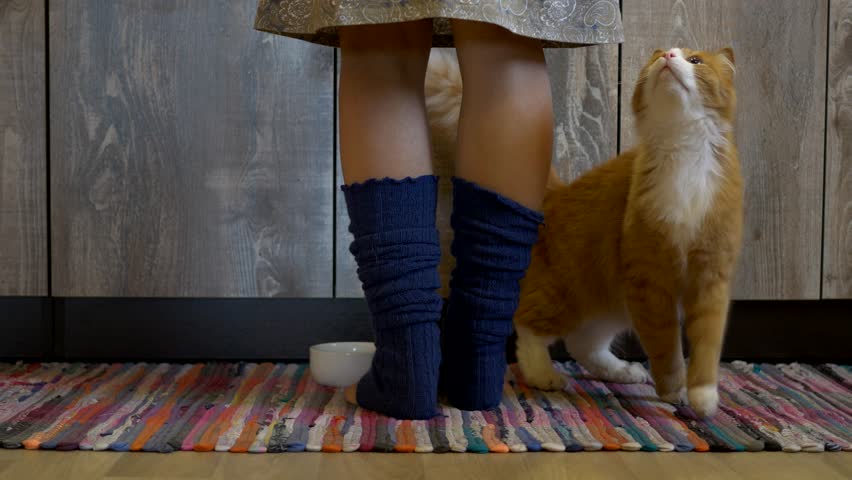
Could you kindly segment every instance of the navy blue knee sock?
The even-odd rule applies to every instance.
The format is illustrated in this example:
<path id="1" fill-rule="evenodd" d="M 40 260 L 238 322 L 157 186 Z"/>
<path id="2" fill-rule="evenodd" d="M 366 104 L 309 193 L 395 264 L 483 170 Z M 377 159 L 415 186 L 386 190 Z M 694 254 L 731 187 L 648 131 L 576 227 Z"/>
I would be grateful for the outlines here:
<path id="1" fill-rule="evenodd" d="M 358 382 L 357 401 L 363 407 L 400 419 L 426 419 L 437 415 L 437 387 L 440 359 L 440 339 L 439 328 L 442 300 L 436 289 L 441 287 L 437 268 L 441 253 L 435 219 L 437 192 L 437 178 L 432 175 L 401 180 L 383 179 L 342 187 L 346 201 L 354 240 L 349 248 L 358 263 L 358 273 L 372 317 L 377 349 L 370 371 Z"/>
<path id="2" fill-rule="evenodd" d="M 538 229 L 543 219 L 542 215 L 496 193 L 459 178 L 454 178 L 453 209 L 451 223 L 454 230 L 452 252 L 457 261 L 450 284 L 451 290 L 446 317 L 443 327 L 443 362 L 441 374 L 442 389 L 453 406 L 466 410 L 477 410 L 493 408 L 499 404 L 506 370 L 506 342 L 512 331 L 512 319 L 518 304 L 520 283 L 530 262 L 531 249 L 538 237 Z"/>

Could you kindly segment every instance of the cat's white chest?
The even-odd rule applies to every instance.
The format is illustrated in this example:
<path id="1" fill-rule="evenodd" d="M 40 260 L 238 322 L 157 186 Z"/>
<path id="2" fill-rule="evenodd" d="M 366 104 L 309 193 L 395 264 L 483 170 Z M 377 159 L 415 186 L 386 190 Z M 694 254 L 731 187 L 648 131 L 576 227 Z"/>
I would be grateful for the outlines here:
<path id="1" fill-rule="evenodd" d="M 718 189 L 719 179 L 719 169 L 711 146 L 673 151 L 656 158 L 655 172 L 648 190 L 648 199 L 660 220 L 672 226 L 682 240 L 687 241 L 698 231 L 711 207 Z"/>

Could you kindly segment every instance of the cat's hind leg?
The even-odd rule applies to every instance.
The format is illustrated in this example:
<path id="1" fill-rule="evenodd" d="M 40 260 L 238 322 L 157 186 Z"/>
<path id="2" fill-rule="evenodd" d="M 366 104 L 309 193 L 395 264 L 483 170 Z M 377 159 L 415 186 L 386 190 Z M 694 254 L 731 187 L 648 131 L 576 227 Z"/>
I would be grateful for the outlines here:
<path id="1" fill-rule="evenodd" d="M 617 357 L 611 350 L 611 343 L 618 334 L 627 330 L 628 323 L 626 319 L 618 318 L 616 319 L 591 319 L 586 321 L 564 338 L 567 349 L 574 359 L 578 362 L 595 377 L 601 380 L 617 383 L 645 383 L 649 377 L 647 371 L 638 363 L 631 363 Z"/>
<path id="2" fill-rule="evenodd" d="M 549 345 L 553 343 L 555 339 L 551 337 L 543 337 L 535 335 L 530 329 L 523 327 L 516 328 L 517 336 L 517 354 L 518 363 L 527 385 L 536 389 L 550 391 L 563 389 L 565 385 L 565 378 L 554 368 L 550 354 L 548 350 Z"/>

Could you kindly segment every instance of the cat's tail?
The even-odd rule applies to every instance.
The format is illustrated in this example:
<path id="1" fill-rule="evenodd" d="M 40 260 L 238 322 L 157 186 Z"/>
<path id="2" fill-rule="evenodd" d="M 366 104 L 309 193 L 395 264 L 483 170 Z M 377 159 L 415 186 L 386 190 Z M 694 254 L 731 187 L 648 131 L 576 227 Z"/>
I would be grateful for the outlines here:
<path id="1" fill-rule="evenodd" d="M 455 141 L 462 98 L 462 79 L 455 51 L 451 49 L 443 49 L 433 48 L 429 60 L 425 83 L 425 98 L 430 126 L 434 135 Z"/>
<path id="2" fill-rule="evenodd" d="M 563 181 L 559 176 L 554 166 L 551 165 L 547 182 L 546 187 L 549 191 L 566 185 Z"/>

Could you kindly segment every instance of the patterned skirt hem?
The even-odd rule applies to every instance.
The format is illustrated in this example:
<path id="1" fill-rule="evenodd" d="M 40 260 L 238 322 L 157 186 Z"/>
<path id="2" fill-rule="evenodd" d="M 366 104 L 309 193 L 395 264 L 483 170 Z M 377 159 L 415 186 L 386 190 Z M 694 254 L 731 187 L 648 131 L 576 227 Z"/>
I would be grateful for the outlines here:
<path id="1" fill-rule="evenodd" d="M 596 24 L 587 28 L 574 27 L 557 29 L 527 28 L 514 22 L 505 20 L 501 17 L 491 21 L 486 21 L 477 16 L 466 17 L 457 13 L 457 15 L 441 17 L 428 16 L 421 18 L 414 17 L 406 21 L 415 21 L 432 18 L 437 26 L 433 30 L 432 47 L 454 47 L 454 39 L 449 27 L 437 28 L 438 23 L 447 24 L 453 19 L 485 22 L 502 27 L 518 35 L 541 40 L 543 48 L 574 48 L 602 44 L 622 43 L 624 39 L 621 27 L 604 31 Z M 338 27 L 353 26 L 375 23 L 337 21 L 334 25 L 319 25 L 311 32 L 263 21 L 259 16 L 254 25 L 256 30 L 306 41 L 317 44 L 339 48 Z"/>

